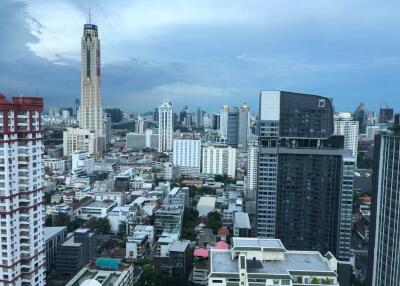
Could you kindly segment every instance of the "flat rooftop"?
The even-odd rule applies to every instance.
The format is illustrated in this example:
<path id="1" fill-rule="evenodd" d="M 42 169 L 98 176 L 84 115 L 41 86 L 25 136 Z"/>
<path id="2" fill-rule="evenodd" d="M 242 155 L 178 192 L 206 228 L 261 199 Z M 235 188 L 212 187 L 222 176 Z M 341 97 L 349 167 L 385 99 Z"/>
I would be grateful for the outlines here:
<path id="1" fill-rule="evenodd" d="M 61 232 L 66 230 L 68 228 L 65 226 L 60 226 L 58 227 L 45 227 L 44 231 L 45 235 L 45 241 L 49 240 L 50 239 Z"/>
<path id="2" fill-rule="evenodd" d="M 74 236 L 70 236 L 65 242 L 61 244 L 62 246 L 73 247 L 78 247 L 82 244 L 78 242 L 74 242 Z"/>
<path id="3" fill-rule="evenodd" d="M 94 202 L 86 206 L 81 207 L 84 208 L 109 208 L 111 206 L 116 205 L 116 202 L 112 201 L 94 201 Z"/>
<path id="4" fill-rule="evenodd" d="M 178 252 L 184 252 L 186 250 L 190 243 L 190 240 L 177 240 L 175 241 L 174 241 L 169 250 L 169 251 Z"/>
<path id="5" fill-rule="evenodd" d="M 235 212 L 234 215 L 234 227 L 249 229 L 251 229 L 250 220 L 249 221 L 249 216 L 247 213 L 243 212 Z"/>
<path id="6" fill-rule="evenodd" d="M 260 239 L 246 238 L 234 237 L 232 240 L 232 249 L 235 250 L 235 249 L 240 250 L 260 250 L 258 251 L 266 250 L 275 251 L 286 252 L 286 250 L 282 243 L 279 239 Z"/>
<path id="7" fill-rule="evenodd" d="M 247 273 L 253 273 L 271 275 L 289 275 L 293 272 L 301 272 L 320 273 L 324 275 L 329 275 L 336 276 L 336 274 L 318 252 L 287 251 L 284 255 L 284 261 L 275 260 L 277 261 L 259 261 L 247 260 Z M 231 254 L 231 250 L 211 250 L 212 272 L 222 273 L 239 273 L 238 258 L 232 260 Z"/>

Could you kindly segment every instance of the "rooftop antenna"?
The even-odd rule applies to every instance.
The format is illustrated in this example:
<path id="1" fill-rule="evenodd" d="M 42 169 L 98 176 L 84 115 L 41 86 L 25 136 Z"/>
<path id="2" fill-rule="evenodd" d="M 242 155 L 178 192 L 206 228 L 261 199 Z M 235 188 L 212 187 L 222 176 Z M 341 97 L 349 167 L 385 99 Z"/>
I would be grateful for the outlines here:
<path id="1" fill-rule="evenodd" d="M 89 13 L 88 14 L 89 20 L 88 24 L 91 24 L 91 8 L 89 8 Z"/>

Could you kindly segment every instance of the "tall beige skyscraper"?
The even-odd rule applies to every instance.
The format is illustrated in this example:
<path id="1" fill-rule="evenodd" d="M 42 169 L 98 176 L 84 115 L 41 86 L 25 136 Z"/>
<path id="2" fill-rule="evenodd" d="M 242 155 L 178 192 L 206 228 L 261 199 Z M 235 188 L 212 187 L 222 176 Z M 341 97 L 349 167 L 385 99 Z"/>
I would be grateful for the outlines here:
<path id="1" fill-rule="evenodd" d="M 81 41 L 81 93 L 80 108 L 79 125 L 81 129 L 86 129 L 95 133 L 96 141 L 95 151 L 96 155 L 102 154 L 104 150 L 105 140 L 103 126 L 103 113 L 101 99 L 101 88 L 100 65 L 100 41 L 98 37 L 98 26 L 90 23 L 84 25 L 83 35 Z"/>

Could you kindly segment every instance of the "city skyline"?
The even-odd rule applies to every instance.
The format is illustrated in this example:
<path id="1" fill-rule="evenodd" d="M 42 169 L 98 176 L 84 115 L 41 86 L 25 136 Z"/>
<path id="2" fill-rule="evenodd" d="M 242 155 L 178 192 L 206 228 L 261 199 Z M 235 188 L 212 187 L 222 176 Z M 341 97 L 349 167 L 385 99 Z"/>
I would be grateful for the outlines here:
<path id="1" fill-rule="evenodd" d="M 398 103 L 396 85 L 400 62 L 396 54 L 399 44 L 393 35 L 388 42 L 387 37 L 394 34 L 398 21 L 395 14 L 396 9 L 371 3 L 362 7 L 356 3 L 346 4 L 340 1 L 334 5 L 323 3 L 312 3 L 296 4 L 298 9 L 291 9 L 288 1 L 278 3 L 256 1 L 250 5 L 242 1 L 236 1 L 230 5 L 224 1 L 217 3 L 208 2 L 186 5 L 178 1 L 169 2 L 167 8 L 164 3 L 139 1 L 132 3 L 119 0 L 113 8 L 105 2 L 99 1 L 82 4 L 75 1 L 34 1 L 3 1 L 0 10 L 3 37 L 0 60 L 0 82 L 3 92 L 11 95 L 40 96 L 46 99 L 47 106 L 72 106 L 75 98 L 79 98 L 79 44 L 75 41 L 81 32 L 81 26 L 88 21 L 88 9 L 92 7 L 93 23 L 100 26 L 103 49 L 103 96 L 104 106 L 124 107 L 127 111 L 144 112 L 157 106 L 167 96 L 178 110 L 189 97 L 192 105 L 215 111 L 223 104 L 229 102 L 237 106 L 246 101 L 252 110 L 256 110 L 259 90 L 287 90 L 321 95 L 334 99 L 336 110 L 351 111 L 363 100 L 369 109 L 377 110 L 380 102 L 395 107 Z M 66 25 L 71 18 L 75 20 Z M 39 71 L 32 74 L 31 70 Z"/>

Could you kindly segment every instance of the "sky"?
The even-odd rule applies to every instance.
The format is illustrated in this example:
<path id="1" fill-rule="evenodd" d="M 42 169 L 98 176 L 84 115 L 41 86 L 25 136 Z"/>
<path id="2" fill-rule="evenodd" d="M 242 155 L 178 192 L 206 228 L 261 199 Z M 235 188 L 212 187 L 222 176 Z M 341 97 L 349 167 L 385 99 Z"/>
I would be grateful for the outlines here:
<path id="1" fill-rule="evenodd" d="M 44 97 L 46 106 L 73 106 L 75 98 L 80 98 L 80 40 L 90 7 L 92 23 L 98 24 L 102 58 L 102 98 L 104 107 L 118 107 L 131 112 L 145 112 L 159 106 L 164 99 L 169 99 L 177 110 L 186 105 L 193 110 L 200 107 L 215 112 L 224 104 L 236 106 L 246 102 L 254 113 L 258 111 L 258 98 L 260 90 L 282 90 L 317 94 L 332 98 L 337 111 L 352 111 L 363 101 L 370 110 L 377 110 L 382 103 L 399 110 L 400 98 L 400 16 L 400 1 L 330 0 L 201 0 L 85 0 L 0 0 L 0 92 L 9 97 L 18 95 Z"/>

